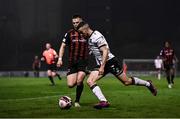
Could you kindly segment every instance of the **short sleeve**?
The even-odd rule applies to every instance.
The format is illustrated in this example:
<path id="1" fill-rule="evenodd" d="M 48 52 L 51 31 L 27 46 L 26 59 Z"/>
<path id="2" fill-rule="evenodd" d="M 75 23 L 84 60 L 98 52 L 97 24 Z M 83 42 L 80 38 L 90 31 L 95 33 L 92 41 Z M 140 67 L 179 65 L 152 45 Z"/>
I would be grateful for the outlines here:
<path id="1" fill-rule="evenodd" d="M 66 33 L 63 38 L 62 42 L 68 45 L 70 44 L 70 42 L 69 33 Z"/>
<path id="2" fill-rule="evenodd" d="M 164 50 L 161 50 L 160 52 L 160 56 L 163 56 Z"/>
<path id="3" fill-rule="evenodd" d="M 57 55 L 57 53 L 53 48 L 53 55 Z"/>
<path id="4" fill-rule="evenodd" d="M 97 39 L 97 44 L 98 48 L 102 48 L 100 47 L 105 46 L 107 45 L 107 41 L 105 40 L 104 36 L 102 36 Z"/>
<path id="5" fill-rule="evenodd" d="M 45 57 L 45 50 L 42 54 L 43 57 Z"/>

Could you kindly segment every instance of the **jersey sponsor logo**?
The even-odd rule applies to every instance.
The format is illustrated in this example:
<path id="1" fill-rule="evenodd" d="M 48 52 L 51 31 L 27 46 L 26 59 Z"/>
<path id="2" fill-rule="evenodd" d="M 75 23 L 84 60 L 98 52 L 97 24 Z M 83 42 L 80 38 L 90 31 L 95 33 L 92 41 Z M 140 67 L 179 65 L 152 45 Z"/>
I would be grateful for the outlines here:
<path id="1" fill-rule="evenodd" d="M 167 55 L 168 56 L 173 54 L 172 51 L 168 52 L 169 51 L 165 51 L 165 55 Z"/>
<path id="2" fill-rule="evenodd" d="M 79 40 L 73 39 L 72 42 L 79 42 L 77 41 L 82 42 L 86 42 L 86 40 L 84 39 L 77 39 Z"/>
<path id="3" fill-rule="evenodd" d="M 86 40 L 85 39 L 81 39 L 78 41 L 82 42 L 86 42 Z"/>
<path id="4" fill-rule="evenodd" d="M 172 53 L 166 53 L 167 57 L 168 56 L 172 55 Z"/>
<path id="5" fill-rule="evenodd" d="M 79 35 L 73 34 L 72 33 L 71 37 L 77 37 Z"/>

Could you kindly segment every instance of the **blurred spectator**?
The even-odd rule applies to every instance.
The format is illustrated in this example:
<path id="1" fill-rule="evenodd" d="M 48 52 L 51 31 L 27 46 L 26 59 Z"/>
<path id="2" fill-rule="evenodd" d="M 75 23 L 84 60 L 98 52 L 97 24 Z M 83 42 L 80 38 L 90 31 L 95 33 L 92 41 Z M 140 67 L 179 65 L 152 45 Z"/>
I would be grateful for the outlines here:
<path id="1" fill-rule="evenodd" d="M 41 64 L 40 60 L 38 56 L 35 56 L 34 59 L 32 66 L 32 68 L 34 72 L 34 77 L 39 77 L 39 72 Z"/>
<path id="2" fill-rule="evenodd" d="M 157 76 L 160 81 L 161 78 L 161 71 L 163 68 L 163 60 L 159 57 L 161 56 L 156 56 L 158 57 L 154 60 L 154 64 L 157 72 Z"/>

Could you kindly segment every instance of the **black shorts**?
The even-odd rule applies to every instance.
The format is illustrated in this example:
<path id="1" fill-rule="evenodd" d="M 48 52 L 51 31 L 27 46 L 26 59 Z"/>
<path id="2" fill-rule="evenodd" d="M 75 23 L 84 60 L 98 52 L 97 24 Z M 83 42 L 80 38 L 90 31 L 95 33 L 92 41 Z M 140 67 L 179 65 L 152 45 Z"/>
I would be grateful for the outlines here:
<path id="1" fill-rule="evenodd" d="M 35 66 L 34 69 L 35 71 L 39 71 L 41 69 L 39 67 Z"/>
<path id="2" fill-rule="evenodd" d="M 174 68 L 174 65 L 172 64 L 164 64 L 164 67 L 166 71 L 167 71 Z"/>
<path id="3" fill-rule="evenodd" d="M 86 61 L 88 60 L 78 60 L 78 62 L 77 63 L 73 63 L 73 64 L 69 66 L 67 75 L 68 75 L 79 72 L 80 71 L 82 71 L 86 73 L 87 69 L 88 62 Z"/>
<path id="4" fill-rule="evenodd" d="M 56 63 L 52 64 L 47 64 L 47 69 L 52 71 L 56 71 L 57 69 Z"/>
<path id="5" fill-rule="evenodd" d="M 116 76 L 118 76 L 122 74 L 123 72 L 122 65 L 121 64 L 116 57 L 113 58 L 107 61 L 106 66 L 105 64 L 104 72 L 103 76 L 104 76 L 109 73 L 111 73 Z M 100 65 L 96 66 L 94 70 L 98 70 L 100 66 L 98 66 Z"/>

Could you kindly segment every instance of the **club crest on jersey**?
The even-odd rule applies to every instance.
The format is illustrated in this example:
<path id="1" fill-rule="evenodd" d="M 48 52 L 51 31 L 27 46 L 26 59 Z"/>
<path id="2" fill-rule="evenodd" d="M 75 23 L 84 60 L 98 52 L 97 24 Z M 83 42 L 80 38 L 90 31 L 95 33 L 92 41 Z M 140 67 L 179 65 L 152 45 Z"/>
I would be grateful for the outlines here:
<path id="1" fill-rule="evenodd" d="M 114 68 L 114 65 L 111 65 L 111 68 Z"/>

